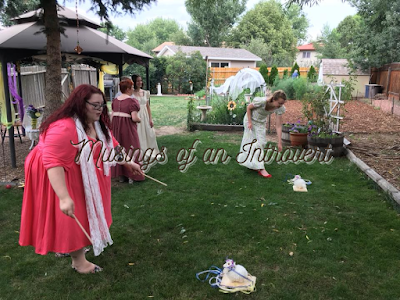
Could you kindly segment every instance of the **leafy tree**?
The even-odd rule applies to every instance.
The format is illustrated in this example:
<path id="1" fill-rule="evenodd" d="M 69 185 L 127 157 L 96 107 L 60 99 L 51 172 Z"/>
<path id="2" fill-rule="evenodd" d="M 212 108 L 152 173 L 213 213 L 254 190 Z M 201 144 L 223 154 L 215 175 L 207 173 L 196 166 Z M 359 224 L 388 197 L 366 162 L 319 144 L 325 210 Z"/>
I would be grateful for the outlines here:
<path id="1" fill-rule="evenodd" d="M 138 24 L 134 29 L 127 32 L 127 38 L 128 36 L 127 44 L 128 44 L 140 50 L 149 54 L 153 54 L 151 50 L 166 41 L 173 41 L 174 38 L 182 40 L 185 35 L 183 30 L 175 20 L 164 19 L 162 18 L 157 18 L 146 24 Z"/>
<path id="2" fill-rule="evenodd" d="M 168 79 L 166 75 L 167 57 L 156 57 L 150 60 L 149 68 L 150 86 L 150 90 L 152 94 L 157 93 L 157 85 L 159 82 L 162 86 L 162 88 L 165 92 L 168 88 Z M 145 74 L 146 70 L 143 66 L 135 64 L 129 66 L 124 70 L 123 75 L 126 76 L 130 76 L 133 74 L 137 74 L 141 76 L 143 80 L 143 85 L 146 86 L 146 78 Z"/>
<path id="3" fill-rule="evenodd" d="M 309 21 L 299 5 L 295 4 L 292 5 L 284 9 L 284 12 L 288 20 L 291 22 L 292 26 L 293 33 L 295 37 L 297 40 L 297 44 L 301 44 L 305 42 L 307 38 L 307 32 L 309 25 Z"/>
<path id="4" fill-rule="evenodd" d="M 385 64 L 393 62 L 400 61 L 400 18 L 399 14 L 400 8 L 400 1 L 384 0 L 352 0 L 353 5 L 358 9 L 358 14 L 361 18 L 361 30 L 354 40 L 354 46 L 351 55 L 352 61 L 366 71 L 369 67 L 379 67 Z"/>
<path id="5" fill-rule="evenodd" d="M 240 14 L 244 12 L 247 0 L 185 0 L 186 11 L 191 15 L 192 20 L 189 24 L 189 28 L 188 33 L 195 45 L 201 46 L 206 45 L 212 47 L 219 47 L 223 41 L 225 41 L 229 31 L 235 23 Z"/>
<path id="6" fill-rule="evenodd" d="M 103 27 L 98 29 L 98 30 L 111 36 L 121 41 L 125 40 L 126 36 L 126 34 L 123 29 L 117 26 L 112 24 L 110 29 L 108 30 L 107 31 L 106 25 L 103 21 L 100 25 Z"/>
<path id="7" fill-rule="evenodd" d="M 270 82 L 268 80 L 268 68 L 266 64 L 262 64 L 260 67 L 259 71 L 263 77 L 266 83 Z"/>
<path id="8" fill-rule="evenodd" d="M 293 74 L 295 70 L 297 70 L 300 77 L 300 69 L 298 64 L 297 63 L 296 61 L 292 68 L 290 74 L 291 75 Z"/>
<path id="9" fill-rule="evenodd" d="M 193 45 L 192 41 L 191 40 L 187 34 L 182 30 L 176 32 L 171 34 L 169 37 L 169 41 L 174 42 L 176 46 L 177 45 L 185 46 L 189 46 Z"/>
<path id="10" fill-rule="evenodd" d="M 198 91 L 205 85 L 206 73 L 206 63 L 199 52 L 192 53 L 190 57 L 186 57 L 186 54 L 180 51 L 178 51 L 175 55 L 168 58 L 166 73 L 171 84 L 174 90 L 180 93 L 186 93 L 190 92 L 190 80 L 193 84 L 194 91 Z"/>
<path id="11" fill-rule="evenodd" d="M 286 2 L 287 6 L 290 6 L 294 4 L 298 4 L 301 7 L 305 6 L 303 5 L 307 5 L 311 6 L 316 5 L 323 1 L 324 0 L 289 0 Z M 342 2 L 345 2 L 347 0 L 342 0 Z"/>
<path id="12" fill-rule="evenodd" d="M 317 74 L 315 68 L 312 66 L 311 66 L 307 74 L 307 77 L 310 82 L 316 82 L 317 80 Z"/>
<path id="13" fill-rule="evenodd" d="M 351 53 L 354 49 L 355 40 L 357 36 L 358 36 L 362 29 L 362 20 L 360 16 L 359 15 L 355 15 L 353 16 L 348 16 L 340 22 L 337 28 L 336 29 L 339 34 L 340 34 L 339 38 L 339 42 L 345 53 Z"/>
<path id="14" fill-rule="evenodd" d="M 10 20 L 12 17 L 20 15 L 29 11 L 35 10 L 39 8 L 40 2 L 40 0 L 32 0 L 18 1 L 14 1 L 0 0 L 0 8 L 2 8 L 3 6 L 2 12 L 0 15 L 0 23 L 4 26 L 9 26 L 13 25 L 13 21 Z"/>
<path id="15" fill-rule="evenodd" d="M 242 44 L 241 43 L 240 48 L 245 49 L 258 56 L 262 59 L 264 64 L 271 65 L 274 61 L 274 57 L 272 56 L 272 52 L 271 48 L 268 44 L 264 42 L 264 40 L 260 38 L 256 38 L 254 39 L 252 38 L 248 44 Z"/>
<path id="16" fill-rule="evenodd" d="M 317 43 L 313 43 L 314 47 L 318 53 L 317 57 L 320 59 L 325 58 L 329 58 L 333 59 L 340 58 L 345 58 L 346 54 L 345 53 L 345 49 L 342 48 L 340 41 L 341 36 L 336 29 L 330 29 L 328 25 L 324 25 L 321 35 L 318 39 L 320 41 Z"/>
<path id="17" fill-rule="evenodd" d="M 272 60 L 274 64 L 281 65 L 293 62 L 296 51 L 296 40 L 294 36 L 291 23 L 284 14 L 281 4 L 274 0 L 268 0 L 270 1 L 257 3 L 254 8 L 246 13 L 238 25 L 233 31 L 230 43 L 231 45 L 236 46 L 242 44 L 249 45 L 252 39 L 260 39 L 270 47 Z"/>
<path id="18" fill-rule="evenodd" d="M 61 106 L 61 97 L 62 93 L 61 86 L 61 50 L 60 46 L 61 42 L 60 34 L 61 30 L 57 12 L 58 0 L 40 0 L 38 8 L 43 8 L 43 15 L 44 31 L 46 35 L 47 42 L 46 49 L 47 56 L 46 81 L 45 87 L 46 107 L 47 113 L 52 113 Z M 108 29 L 111 29 L 111 23 L 109 19 L 109 13 L 117 13 L 118 9 L 122 8 L 124 11 L 132 14 L 155 0 L 115 0 L 111 1 L 107 0 L 90 0 L 93 5 L 92 10 L 96 12 L 105 22 Z M 26 0 L 0 0 L 0 10 L 7 11 L 11 6 L 25 1 Z"/>
<path id="19" fill-rule="evenodd" d="M 274 66 L 272 66 L 269 78 L 269 85 L 272 86 L 277 78 L 278 76 L 278 70 L 275 64 Z"/>

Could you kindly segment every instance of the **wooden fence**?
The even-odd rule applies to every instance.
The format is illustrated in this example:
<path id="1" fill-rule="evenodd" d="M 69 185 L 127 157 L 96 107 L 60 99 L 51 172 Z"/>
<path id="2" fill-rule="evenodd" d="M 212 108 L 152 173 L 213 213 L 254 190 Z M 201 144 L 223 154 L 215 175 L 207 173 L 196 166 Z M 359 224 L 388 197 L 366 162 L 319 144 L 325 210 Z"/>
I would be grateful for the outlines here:
<path id="1" fill-rule="evenodd" d="M 209 67 L 211 78 L 212 79 L 214 79 L 214 85 L 220 85 L 224 83 L 226 79 L 237 74 L 242 68 L 221 68 L 211 67 L 210 69 Z M 284 70 L 288 70 L 289 74 L 290 72 L 292 67 L 278 67 L 278 73 L 280 78 L 284 77 L 283 76 Z M 300 67 L 300 76 L 302 77 L 306 77 L 308 72 L 310 68 L 308 67 Z M 259 67 L 253 67 L 255 68 L 250 68 L 259 71 Z M 268 68 L 268 71 L 270 75 L 271 69 L 272 68 Z M 318 69 L 316 68 L 317 73 L 318 73 Z"/>
<path id="2" fill-rule="evenodd" d="M 371 70 L 371 78 L 370 82 L 383 86 L 383 93 L 385 99 L 377 100 L 371 100 L 373 105 L 380 108 L 384 111 L 400 116 L 400 101 L 399 97 L 400 93 L 400 63 L 393 63 L 382 66 L 381 68 L 375 68 Z"/>
<path id="3" fill-rule="evenodd" d="M 21 68 L 21 75 L 22 97 L 24 102 L 24 106 L 30 105 L 30 104 L 36 107 L 45 105 L 45 78 L 46 68 L 43 66 L 26 66 Z M 66 68 L 62 68 L 61 72 L 61 76 L 63 100 L 65 100 L 70 94 L 70 85 L 72 82 L 72 88 L 73 88 L 81 84 L 91 84 L 97 86 L 97 70 L 91 67 L 78 65 L 73 65 L 69 73 Z M 12 74 L 13 76 L 13 69 Z M 18 79 L 17 84 L 18 86 Z"/>
<path id="4" fill-rule="evenodd" d="M 392 94 L 396 95 L 400 94 L 400 63 L 394 63 L 388 64 L 383 66 L 379 68 L 372 69 L 371 83 L 375 83 L 383 86 L 383 93 L 385 93 L 387 97 Z"/>

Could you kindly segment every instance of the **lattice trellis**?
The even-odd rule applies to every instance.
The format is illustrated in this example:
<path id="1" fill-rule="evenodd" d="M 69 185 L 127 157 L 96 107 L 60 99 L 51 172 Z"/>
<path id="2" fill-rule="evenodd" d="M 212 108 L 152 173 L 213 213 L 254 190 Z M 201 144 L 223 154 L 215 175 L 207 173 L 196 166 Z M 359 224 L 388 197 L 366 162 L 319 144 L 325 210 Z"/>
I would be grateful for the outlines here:
<path id="1" fill-rule="evenodd" d="M 343 118 L 340 114 L 341 108 L 341 104 L 344 104 L 345 102 L 341 100 L 342 88 L 346 86 L 341 83 L 337 84 L 336 84 L 332 82 L 331 83 L 326 85 L 327 87 L 326 92 L 324 93 L 330 92 L 329 106 L 329 110 L 328 112 L 325 108 L 325 114 L 329 120 L 329 128 L 334 132 L 340 133 L 339 128 L 340 122 Z M 338 95 L 337 97 L 335 90 L 336 86 L 337 87 L 339 88 Z"/>

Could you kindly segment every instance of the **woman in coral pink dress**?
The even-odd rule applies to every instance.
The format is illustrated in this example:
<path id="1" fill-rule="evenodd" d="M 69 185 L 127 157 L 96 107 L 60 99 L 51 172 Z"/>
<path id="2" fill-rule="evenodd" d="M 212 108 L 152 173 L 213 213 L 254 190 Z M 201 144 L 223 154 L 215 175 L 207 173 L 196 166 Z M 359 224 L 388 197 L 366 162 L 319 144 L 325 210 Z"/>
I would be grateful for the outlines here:
<path id="1" fill-rule="evenodd" d="M 104 94 L 96 87 L 89 85 L 80 85 L 72 93 L 62 107 L 47 118 L 40 128 L 41 134 L 38 145 L 28 155 L 25 162 L 25 187 L 22 207 L 20 235 L 19 243 L 23 246 L 31 245 L 35 247 L 35 252 L 44 255 L 50 252 L 71 253 L 72 266 L 78 273 L 95 273 L 103 269 L 86 260 L 84 247 L 92 244 L 80 228 L 74 218 L 80 221 L 86 231 L 90 234 L 93 245 L 94 254 L 99 255 L 108 244 L 112 244 L 109 228 L 112 222 L 111 211 L 111 185 L 110 168 L 115 154 L 114 149 L 118 144 L 108 129 L 110 122 Z M 123 164 L 127 169 L 136 174 L 143 174 L 139 165 L 131 162 Z"/>

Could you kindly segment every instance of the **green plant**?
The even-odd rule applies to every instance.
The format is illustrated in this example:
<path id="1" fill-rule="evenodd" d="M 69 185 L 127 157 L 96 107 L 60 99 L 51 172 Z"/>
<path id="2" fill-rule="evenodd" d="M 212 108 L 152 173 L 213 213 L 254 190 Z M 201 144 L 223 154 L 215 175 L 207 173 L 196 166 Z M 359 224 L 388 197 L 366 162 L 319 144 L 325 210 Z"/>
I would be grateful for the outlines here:
<path id="1" fill-rule="evenodd" d="M 195 93 L 195 96 L 199 98 L 203 98 L 205 95 L 205 90 L 204 88 L 200 90 Z"/>
<path id="2" fill-rule="evenodd" d="M 297 70 L 300 78 L 300 69 L 296 61 L 292 68 L 290 74 L 291 75 L 293 74 L 295 70 Z"/>
<path id="3" fill-rule="evenodd" d="M 310 128 L 308 127 L 310 126 L 300 124 L 300 121 L 297 121 L 297 123 L 295 123 L 289 131 L 291 133 L 308 133 Z"/>
<path id="4" fill-rule="evenodd" d="M 283 73 L 283 77 L 281 78 L 286 79 L 289 77 L 288 73 L 288 69 L 285 69 Z"/>
<path id="5" fill-rule="evenodd" d="M 194 99 L 193 97 L 189 97 L 189 100 L 187 106 L 188 111 L 187 114 L 187 129 L 190 131 L 194 130 L 193 129 L 192 124 L 194 120 L 193 112 L 194 112 L 195 107 L 194 103 Z"/>
<path id="6" fill-rule="evenodd" d="M 274 66 L 272 66 L 269 78 L 269 85 L 272 86 L 274 85 L 274 83 L 278 76 L 278 70 L 275 64 Z"/>
<path id="7" fill-rule="evenodd" d="M 262 64 L 260 67 L 259 71 L 263 77 L 266 83 L 270 82 L 268 81 L 269 79 L 268 72 L 268 68 L 266 64 Z"/>
<path id="8" fill-rule="evenodd" d="M 272 91 L 273 92 L 277 90 L 282 90 L 286 93 L 287 97 L 287 99 L 295 99 L 295 90 L 293 84 L 295 79 L 289 78 L 285 79 L 277 79 L 271 89 Z"/>
<path id="9" fill-rule="evenodd" d="M 307 79 L 303 78 L 298 78 L 294 80 L 293 81 L 293 88 L 295 93 L 294 94 L 294 98 L 298 100 L 304 99 L 303 98 L 308 89 L 308 83 Z"/>
<path id="10" fill-rule="evenodd" d="M 317 74 L 315 68 L 312 66 L 311 66 L 307 74 L 307 79 L 308 77 L 309 82 L 316 82 L 317 80 Z"/>

